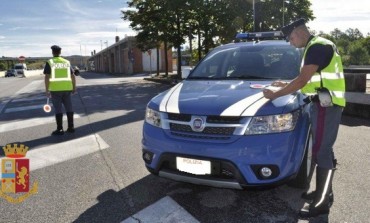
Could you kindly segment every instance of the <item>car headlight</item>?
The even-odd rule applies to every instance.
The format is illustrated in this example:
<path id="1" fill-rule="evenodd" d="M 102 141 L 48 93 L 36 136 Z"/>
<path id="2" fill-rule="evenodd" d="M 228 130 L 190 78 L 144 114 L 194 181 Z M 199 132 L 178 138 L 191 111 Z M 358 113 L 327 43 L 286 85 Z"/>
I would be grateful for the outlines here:
<path id="1" fill-rule="evenodd" d="M 299 115 L 298 111 L 295 112 L 286 114 L 285 114 L 266 116 L 261 116 L 253 117 L 248 126 L 245 132 L 245 135 L 266 134 L 273 133 L 285 132 L 290 131 L 294 129 Z"/>
<path id="2" fill-rule="evenodd" d="M 154 110 L 147 107 L 146 111 L 145 120 L 147 123 L 157 127 L 161 127 L 161 121 L 160 112 Z"/>

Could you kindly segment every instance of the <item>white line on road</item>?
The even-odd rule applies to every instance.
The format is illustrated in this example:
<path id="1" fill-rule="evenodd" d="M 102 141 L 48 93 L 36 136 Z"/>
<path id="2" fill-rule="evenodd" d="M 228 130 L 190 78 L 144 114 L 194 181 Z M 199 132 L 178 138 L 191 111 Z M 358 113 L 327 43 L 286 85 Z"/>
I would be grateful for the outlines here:
<path id="1" fill-rule="evenodd" d="M 10 100 L 6 100 L 2 102 L 0 102 L 0 113 L 1 113 L 3 109 Z"/>
<path id="2" fill-rule="evenodd" d="M 109 145 L 97 134 L 93 134 L 95 135 L 90 135 L 76 139 L 67 141 L 62 143 L 55 144 L 48 146 L 33 149 L 28 152 L 26 158 L 29 158 L 30 162 L 30 169 L 31 171 L 43 168 L 60 163 L 80 157 L 109 148 Z M 1 166 L 0 171 L 1 173 Z M 0 177 L 1 180 L 1 174 Z"/>
<path id="3" fill-rule="evenodd" d="M 45 99 L 46 102 L 47 97 L 45 96 L 34 96 L 36 97 L 21 98 L 17 99 L 13 99 L 12 102 L 23 102 L 32 101 Z"/>
<path id="4" fill-rule="evenodd" d="M 120 223 L 135 223 L 139 222 L 144 223 L 170 223 L 174 222 L 193 223 L 198 223 L 200 222 L 196 219 L 182 207 L 171 198 L 168 195 L 155 203 L 149 206 L 132 216 L 128 218 Z"/>
<path id="5" fill-rule="evenodd" d="M 90 135 L 80 138 L 61 143 L 34 149 L 28 152 L 26 157 L 30 159 L 30 167 L 31 171 L 43 168 L 49 166 L 76 158 L 96 152 L 109 148 L 109 145 L 97 134 L 93 135 Z"/>
<path id="6" fill-rule="evenodd" d="M 41 104 L 37 105 L 34 105 L 26 106 L 11 108 L 6 109 L 4 113 L 9 113 L 22 111 L 29 110 L 42 109 L 44 105 L 45 104 Z"/>
<path id="7" fill-rule="evenodd" d="M 25 120 L 12 122 L 6 123 L 0 125 L 0 133 L 10 131 L 26 128 L 30 127 L 34 127 L 34 126 L 52 123 L 56 122 L 55 121 L 55 117 L 53 116 L 48 116 L 50 117 L 37 118 L 33 118 Z M 78 114 L 74 114 L 74 119 L 82 117 Z M 68 118 L 65 116 L 63 116 L 64 120 L 65 120 Z"/>
<path id="8" fill-rule="evenodd" d="M 33 81 L 26 86 L 21 89 L 14 94 L 17 95 L 30 93 L 33 93 L 37 91 L 38 90 L 44 90 L 44 88 L 42 88 L 43 80 L 35 80 L 37 81 Z"/>

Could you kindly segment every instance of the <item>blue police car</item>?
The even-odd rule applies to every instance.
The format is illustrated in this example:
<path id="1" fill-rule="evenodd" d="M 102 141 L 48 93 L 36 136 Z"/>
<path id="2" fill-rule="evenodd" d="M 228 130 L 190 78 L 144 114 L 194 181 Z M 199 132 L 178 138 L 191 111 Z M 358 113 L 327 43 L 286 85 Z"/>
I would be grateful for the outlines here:
<path id="1" fill-rule="evenodd" d="M 262 91 L 265 88 L 273 88 L 270 84 L 276 80 L 290 81 L 298 75 L 302 51 L 291 46 L 285 40 L 279 39 L 280 31 L 269 33 L 258 33 L 240 34 L 241 40 L 215 48 L 192 70 L 187 78 L 170 89 L 156 96 L 148 103 L 143 127 L 142 154 L 146 168 L 153 174 L 178 181 L 224 188 L 242 189 L 248 187 L 279 185 L 287 182 L 293 186 L 304 187 L 308 184 L 311 173 L 312 135 L 310 130 L 309 113 L 310 106 L 304 102 L 304 96 L 299 92 L 272 100 L 264 98 Z"/>

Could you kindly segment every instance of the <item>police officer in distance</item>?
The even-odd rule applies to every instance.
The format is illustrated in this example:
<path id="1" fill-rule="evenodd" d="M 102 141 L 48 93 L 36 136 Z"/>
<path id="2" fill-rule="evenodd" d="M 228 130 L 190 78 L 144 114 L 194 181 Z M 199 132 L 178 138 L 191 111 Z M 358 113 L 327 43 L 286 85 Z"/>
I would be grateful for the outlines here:
<path id="1" fill-rule="evenodd" d="M 302 198 L 308 201 L 310 204 L 302 209 L 299 214 L 302 218 L 314 217 L 323 214 L 328 214 L 333 201 L 333 195 L 332 186 L 333 174 L 336 167 L 336 160 L 333 152 L 333 148 L 337 135 L 341 119 L 341 115 L 346 102 L 344 97 L 345 91 L 345 83 L 341 58 L 334 43 L 324 38 L 311 35 L 306 27 L 304 19 L 300 19 L 282 28 L 282 32 L 287 38 L 291 45 L 297 48 L 305 48 L 302 60 L 300 74 L 293 80 L 289 83 L 280 81 L 276 81 L 271 85 L 281 87 L 281 90 L 273 91 L 266 89 L 263 92 L 265 97 L 272 100 L 278 97 L 293 93 L 300 89 L 302 93 L 308 95 L 309 102 L 312 103 L 311 110 L 311 122 L 313 138 L 313 160 L 316 165 L 316 188 L 314 192 L 302 194 Z"/>
<path id="2" fill-rule="evenodd" d="M 71 98 L 71 94 L 74 94 L 76 91 L 76 83 L 75 76 L 72 69 L 69 61 L 65 59 L 60 56 L 61 52 L 61 48 L 56 45 L 51 46 L 53 57 L 47 61 L 43 72 L 45 75 L 44 79 L 47 97 L 51 97 L 52 99 L 53 106 L 55 110 L 55 114 L 57 129 L 51 133 L 54 135 L 64 135 L 63 124 L 63 112 L 62 107 L 63 105 L 67 115 L 68 126 L 67 132 L 71 133 L 75 133 L 73 115 L 74 115 Z"/>

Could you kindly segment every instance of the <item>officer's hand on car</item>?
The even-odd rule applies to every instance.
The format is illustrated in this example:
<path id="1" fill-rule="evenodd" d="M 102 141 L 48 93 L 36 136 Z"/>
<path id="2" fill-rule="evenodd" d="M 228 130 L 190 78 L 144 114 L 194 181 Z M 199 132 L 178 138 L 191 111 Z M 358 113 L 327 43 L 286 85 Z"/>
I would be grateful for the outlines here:
<path id="1" fill-rule="evenodd" d="M 277 98 L 274 96 L 274 92 L 272 90 L 268 89 L 264 89 L 263 92 L 265 98 L 270 99 L 272 99 L 270 100 Z"/>
<path id="2" fill-rule="evenodd" d="M 267 87 L 263 90 L 264 97 L 272 100 L 278 97 L 280 97 L 279 96 L 275 94 L 275 92 L 288 85 L 288 82 L 283 81 L 279 80 L 275 81 L 269 86 Z"/>
<path id="3" fill-rule="evenodd" d="M 276 81 L 274 81 L 271 85 L 271 86 L 278 87 L 285 87 L 288 83 L 284 81 L 278 80 Z"/>

